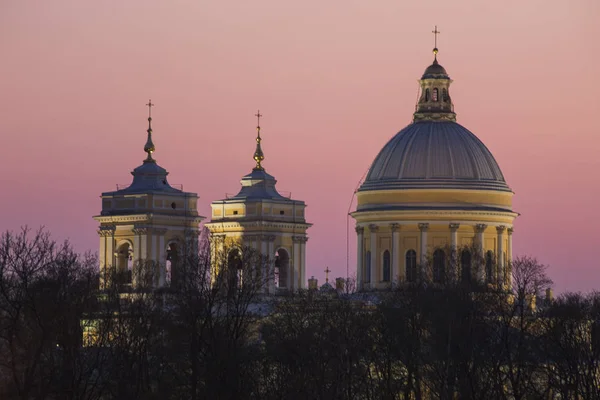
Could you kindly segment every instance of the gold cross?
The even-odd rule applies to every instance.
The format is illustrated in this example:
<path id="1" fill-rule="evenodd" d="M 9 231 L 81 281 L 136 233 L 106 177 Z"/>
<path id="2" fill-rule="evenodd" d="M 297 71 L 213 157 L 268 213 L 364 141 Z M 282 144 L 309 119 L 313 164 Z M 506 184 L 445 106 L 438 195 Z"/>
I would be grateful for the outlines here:
<path id="1" fill-rule="evenodd" d="M 151 100 L 148 101 L 150 102 L 145 105 L 148 106 L 149 110 L 149 117 L 151 117 L 151 109 L 154 105 L 151 101 Z"/>
<path id="2" fill-rule="evenodd" d="M 328 276 L 331 271 L 327 266 L 324 272 L 326 273 L 326 282 L 328 282 Z"/>
<path id="3" fill-rule="evenodd" d="M 262 113 L 261 115 L 259 110 L 258 109 L 257 114 L 254 115 L 257 117 L 257 128 L 260 128 L 260 118 L 262 117 Z"/>
<path id="4" fill-rule="evenodd" d="M 437 48 L 437 35 L 442 32 L 437 30 L 437 26 L 436 25 L 434 31 L 431 32 L 434 33 L 434 47 Z"/>

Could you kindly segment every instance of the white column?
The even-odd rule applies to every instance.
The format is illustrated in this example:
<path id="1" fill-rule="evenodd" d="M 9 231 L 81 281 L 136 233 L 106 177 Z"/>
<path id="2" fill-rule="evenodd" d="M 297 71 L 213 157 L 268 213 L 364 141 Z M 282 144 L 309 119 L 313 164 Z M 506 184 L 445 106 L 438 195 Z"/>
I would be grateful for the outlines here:
<path id="1" fill-rule="evenodd" d="M 458 247 L 457 238 L 457 231 L 460 225 L 459 223 L 450 223 L 449 226 L 451 234 L 451 247 L 455 252 L 457 248 Z"/>
<path id="2" fill-rule="evenodd" d="M 296 282 L 297 284 L 292 286 L 290 289 L 295 290 L 297 285 L 299 285 L 301 272 L 300 273 L 300 269 L 301 249 L 300 250 L 301 245 L 300 238 L 295 236 L 292 238 L 293 242 L 293 261 L 291 264 L 292 268 L 289 269 L 295 272 L 295 278 L 292 282 Z"/>
<path id="3" fill-rule="evenodd" d="M 391 255 L 392 259 L 391 268 L 391 282 L 393 287 L 399 280 L 399 263 L 400 259 L 399 248 L 399 229 L 400 225 L 396 223 L 392 223 L 390 226 L 392 233 L 392 244 Z"/>
<path id="4" fill-rule="evenodd" d="M 364 245 L 363 239 L 364 231 L 364 227 L 357 227 L 355 228 L 357 235 L 357 264 L 356 285 L 356 289 L 360 291 L 363 289 L 363 283 L 364 277 L 363 279 L 364 257 L 363 253 Z"/>
<path id="5" fill-rule="evenodd" d="M 369 225 L 370 237 L 370 253 L 371 251 L 370 260 L 371 267 L 370 276 L 370 288 L 372 289 L 377 286 L 377 273 L 378 266 L 376 262 L 377 260 L 377 236 L 378 226 L 374 224 Z"/>
<path id="6" fill-rule="evenodd" d="M 303 239 L 300 245 L 300 284 L 299 288 L 303 288 L 302 289 L 306 288 L 306 278 L 305 274 L 306 262 L 306 243 L 308 239 L 307 237 L 303 237 Z"/>
<path id="7" fill-rule="evenodd" d="M 268 258 L 268 260 L 273 260 L 275 259 L 275 255 L 274 244 L 275 236 L 273 235 L 267 235 L 266 237 L 265 235 L 267 250 L 266 254 Z M 267 267 L 267 271 L 270 277 L 270 287 L 274 290 L 275 283 L 273 274 L 274 268 L 274 262 L 273 265 L 268 265 Z M 273 271 L 269 270 L 273 267 Z"/>
<path id="8" fill-rule="evenodd" d="M 508 239 L 507 260 L 505 260 L 506 268 L 508 269 L 507 272 L 507 280 L 508 290 L 512 289 L 512 241 L 513 227 L 511 227 L 507 229 Z"/>
<path id="9" fill-rule="evenodd" d="M 164 233 L 159 236 L 158 245 L 158 256 L 156 261 L 158 270 L 158 287 L 164 287 L 166 284 L 166 247 Z M 184 254 L 178 254 L 177 257 L 180 263 L 184 262 Z M 178 276 L 181 277 L 181 271 L 179 271 Z"/>
<path id="10" fill-rule="evenodd" d="M 260 238 L 260 250 L 261 258 L 265 261 L 261 267 L 262 269 L 263 283 L 265 286 L 265 292 L 268 293 L 272 292 L 272 288 L 271 286 L 273 279 L 270 268 L 272 266 L 269 264 L 274 264 L 274 257 L 269 257 L 268 252 L 266 239 L 266 235 L 260 235 L 259 240 Z"/>
<path id="11" fill-rule="evenodd" d="M 486 279 L 490 279 L 486 275 L 486 262 L 484 237 L 484 233 L 487 227 L 487 224 L 475 224 L 476 242 L 476 247 L 479 254 L 477 255 L 476 259 L 479 260 L 478 264 L 478 278 L 481 282 L 485 282 Z"/>
<path id="12" fill-rule="evenodd" d="M 504 249 L 503 234 L 506 228 L 505 226 L 496 226 L 497 234 L 497 261 L 498 265 L 497 276 L 497 280 L 499 287 L 500 285 L 504 286 L 504 270 L 505 266 L 504 261 Z"/>
<path id="13" fill-rule="evenodd" d="M 419 223 L 418 226 L 420 230 L 420 255 L 421 271 L 421 275 L 426 271 L 423 271 L 427 263 L 427 232 L 429 227 L 429 223 Z"/>

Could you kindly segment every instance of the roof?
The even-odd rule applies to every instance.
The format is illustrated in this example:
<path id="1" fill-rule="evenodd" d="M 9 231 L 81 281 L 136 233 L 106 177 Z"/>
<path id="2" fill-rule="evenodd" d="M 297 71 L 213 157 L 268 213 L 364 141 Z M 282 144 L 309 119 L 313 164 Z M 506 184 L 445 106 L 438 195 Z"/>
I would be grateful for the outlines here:
<path id="1" fill-rule="evenodd" d="M 133 180 L 130 186 L 116 191 L 103 193 L 103 195 L 113 195 L 146 193 L 150 192 L 173 193 L 183 193 L 182 190 L 174 188 L 168 183 L 167 178 L 168 172 L 157 164 L 154 160 L 145 160 L 143 164 L 134 169 L 131 173 L 133 176 Z"/>
<path id="2" fill-rule="evenodd" d="M 372 163 L 366 178 L 359 191 L 371 190 L 433 188 L 511 191 L 506 183 L 500 168 L 490 151 L 476 136 L 463 126 L 453 121 L 443 121 L 425 120 L 412 123 L 396 134 L 383 148 Z"/>

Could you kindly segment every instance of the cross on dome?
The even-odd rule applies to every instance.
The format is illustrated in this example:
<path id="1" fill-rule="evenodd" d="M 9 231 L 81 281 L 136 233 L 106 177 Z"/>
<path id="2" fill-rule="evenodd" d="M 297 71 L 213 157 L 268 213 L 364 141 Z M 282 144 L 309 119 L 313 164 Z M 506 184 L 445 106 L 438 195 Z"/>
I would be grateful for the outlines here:
<path id="1" fill-rule="evenodd" d="M 441 32 L 437 30 L 437 24 L 432 32 L 434 35 L 434 47 L 433 52 L 435 57 L 436 56 L 438 52 L 437 43 L 437 37 Z"/>
<path id="2" fill-rule="evenodd" d="M 258 109 L 257 114 L 254 115 L 257 117 L 257 134 L 256 141 L 257 143 L 255 152 L 253 156 L 254 161 L 255 159 L 256 165 L 254 169 L 255 170 L 260 170 L 260 171 L 264 170 L 264 169 L 261 164 L 261 163 L 264 159 L 264 154 L 261 148 L 261 140 L 262 140 L 260 136 L 260 119 L 262 115 Z"/>
<path id="3" fill-rule="evenodd" d="M 151 108 L 155 105 L 151 102 L 151 98 L 148 103 L 146 105 L 149 109 L 149 113 L 148 122 L 149 124 L 147 132 L 148 136 L 147 137 L 147 141 L 144 147 L 144 150 L 148 155 L 144 163 L 150 162 L 154 162 L 156 161 L 152 158 L 152 154 L 155 150 L 155 147 L 152 141 L 152 135 L 151 120 L 152 122 L 151 113 Z"/>

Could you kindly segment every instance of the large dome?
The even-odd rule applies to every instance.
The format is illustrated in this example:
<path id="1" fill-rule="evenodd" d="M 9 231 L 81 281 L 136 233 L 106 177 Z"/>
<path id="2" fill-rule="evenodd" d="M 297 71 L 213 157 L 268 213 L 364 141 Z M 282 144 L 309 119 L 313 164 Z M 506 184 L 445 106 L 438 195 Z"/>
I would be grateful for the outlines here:
<path id="1" fill-rule="evenodd" d="M 412 123 L 395 135 L 382 149 L 372 164 L 360 191 L 377 190 L 410 189 L 461 189 L 506 191 L 511 192 L 495 159 L 483 143 L 470 131 L 456 122 L 427 120 Z"/>

